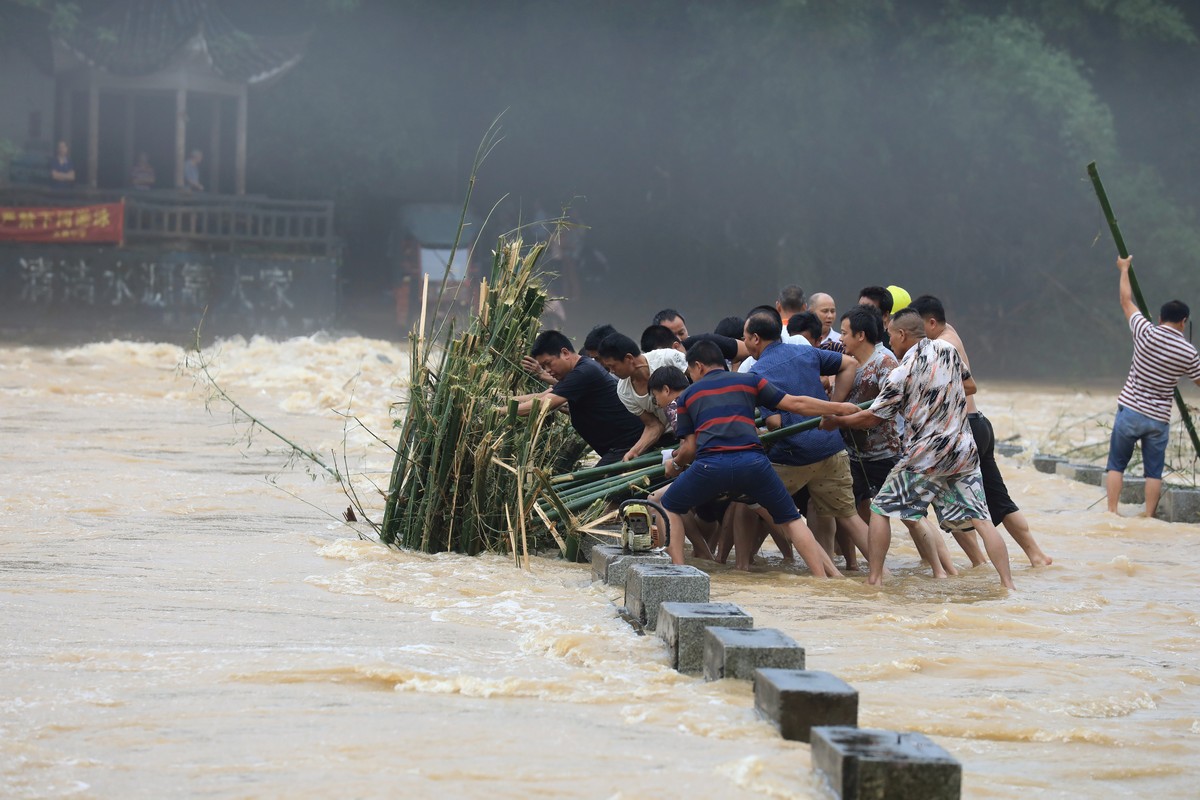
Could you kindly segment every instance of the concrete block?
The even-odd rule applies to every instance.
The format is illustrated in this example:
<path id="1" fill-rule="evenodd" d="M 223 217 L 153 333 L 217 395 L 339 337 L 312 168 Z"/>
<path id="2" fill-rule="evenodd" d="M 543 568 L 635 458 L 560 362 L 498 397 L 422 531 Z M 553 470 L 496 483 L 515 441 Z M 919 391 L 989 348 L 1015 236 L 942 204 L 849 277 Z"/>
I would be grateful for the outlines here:
<path id="1" fill-rule="evenodd" d="M 624 586 L 629 568 L 636 563 L 669 564 L 671 559 L 664 553 L 648 553 L 626 554 L 621 546 L 607 545 L 596 545 L 591 548 L 591 560 L 593 579 L 615 586 Z"/>
<path id="2" fill-rule="evenodd" d="M 1105 468 L 1100 466 L 1087 464 L 1073 464 L 1066 462 L 1058 462 L 1056 469 L 1058 475 L 1069 478 L 1088 485 L 1099 486 L 1104 485 Z"/>
<path id="3" fill-rule="evenodd" d="M 1145 502 L 1145 479 L 1126 475 L 1123 480 L 1122 488 L 1119 500 L 1120 503 L 1143 505 Z"/>
<path id="4" fill-rule="evenodd" d="M 814 772 L 821 773 L 833 793 L 842 800 L 958 800 L 961 796 L 962 765 L 942 748 L 922 734 L 847 727 L 818 727 L 811 730 L 811 758 Z"/>
<path id="5" fill-rule="evenodd" d="M 1014 442 L 999 442 L 995 444 L 995 452 L 1001 455 L 1011 457 L 1024 452 L 1025 448 L 1021 445 Z"/>
<path id="6" fill-rule="evenodd" d="M 744 630 L 725 628 L 707 628 L 704 633 L 705 639 L 703 657 L 705 679 L 710 681 L 725 678 L 751 680 L 756 669 L 764 668 L 805 669 L 805 650 L 790 637 L 778 630 L 769 628 Z"/>
<path id="7" fill-rule="evenodd" d="M 578 544 L 579 562 L 586 563 L 592 563 L 592 555 L 595 549 L 599 547 L 606 547 L 619 540 L 614 537 L 605 537 L 589 534 L 583 534 L 578 537 Z M 617 534 L 618 530 L 614 528 L 613 532 Z"/>
<path id="8" fill-rule="evenodd" d="M 1040 472 L 1051 474 L 1055 474 L 1057 470 L 1057 465 L 1061 463 L 1066 463 L 1067 459 L 1061 456 L 1042 454 L 1034 454 L 1032 461 L 1035 468 Z"/>
<path id="9" fill-rule="evenodd" d="M 730 603 L 698 603 L 664 602 L 659 607 L 657 627 L 657 634 L 664 640 L 671 654 L 671 665 L 681 673 L 700 673 L 703 668 L 704 638 L 705 629 L 709 627 L 748 629 L 753 628 L 753 618 L 738 606 Z"/>
<path id="10" fill-rule="evenodd" d="M 631 566 L 627 573 L 625 587 L 625 606 L 631 616 L 647 630 L 656 629 L 658 612 L 662 602 L 680 602 L 701 603 L 708 602 L 710 589 L 709 576 L 701 570 L 685 565 L 639 563 Z"/>
<path id="11" fill-rule="evenodd" d="M 1156 513 L 1156 517 L 1172 522 L 1181 523 L 1195 523 L 1200 522 L 1200 489 L 1171 487 L 1164 490 Z"/>
<path id="12" fill-rule="evenodd" d="M 755 670 L 754 687 L 755 708 L 764 717 L 776 723 L 783 739 L 810 742 L 810 730 L 815 726 L 857 726 L 858 691 L 829 672 L 768 668 Z"/>

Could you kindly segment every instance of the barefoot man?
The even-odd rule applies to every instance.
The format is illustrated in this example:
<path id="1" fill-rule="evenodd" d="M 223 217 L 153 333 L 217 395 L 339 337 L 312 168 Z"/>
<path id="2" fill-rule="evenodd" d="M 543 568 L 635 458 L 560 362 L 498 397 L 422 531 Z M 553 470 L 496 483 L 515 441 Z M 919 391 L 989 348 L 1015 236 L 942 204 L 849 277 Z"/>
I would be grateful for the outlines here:
<path id="1" fill-rule="evenodd" d="M 825 551 L 816 542 L 762 448 L 754 420 L 757 405 L 804 415 L 843 414 L 859 410 L 854 405 L 789 395 L 759 376 L 728 372 L 720 349 L 712 342 L 700 341 L 687 352 L 688 375 L 694 383 L 677 398 L 676 431 L 682 443 L 667 464 L 667 476 L 679 475 L 663 495 L 661 501 L 669 516 L 671 531 L 684 531 L 682 513 L 724 493 L 745 494 L 763 506 L 796 548 L 815 577 L 842 577 Z M 668 550 L 673 563 L 683 563 L 683 535 L 672 535 Z"/>
<path id="2" fill-rule="evenodd" d="M 995 458 L 995 437 L 991 423 L 977 407 L 974 396 L 969 396 L 966 401 L 969 423 L 978 449 L 985 494 L 993 525 L 1003 527 L 1026 554 L 1032 566 L 1039 567 L 1051 564 L 1052 560 L 1040 547 L 1033 536 L 1026 518 L 1010 495 Z M 911 306 L 920 314 L 924 322 L 926 335 L 931 339 L 948 342 L 955 347 L 966 369 L 970 371 L 970 363 L 961 338 L 953 326 L 947 323 L 943 303 L 931 295 L 923 295 L 912 302 Z M 950 530 L 970 558 L 973 566 L 979 564 L 978 546 L 968 528 L 958 526 Z"/>
<path id="3" fill-rule="evenodd" d="M 990 520 L 984 495 L 976 445 L 967 420 L 967 395 L 976 389 L 953 344 L 927 339 L 921 316 L 911 309 L 902 309 L 887 326 L 893 350 L 902 361 L 888 375 L 872 407 L 851 415 L 825 418 L 823 427 L 868 429 L 900 414 L 906 421 L 901 457 L 871 504 L 868 555 L 868 584 L 881 585 L 884 562 L 891 538 L 889 517 L 897 517 L 912 531 L 927 512 L 931 502 L 943 524 L 969 520 L 982 539 L 1003 586 L 1013 589 L 1007 548 Z"/>
<path id="4" fill-rule="evenodd" d="M 1185 375 L 1200 386 L 1200 356 L 1184 336 L 1190 309 L 1182 301 L 1174 300 L 1162 305 L 1157 326 L 1140 312 L 1134 301 L 1129 274 L 1131 257 L 1118 259 L 1119 279 L 1119 299 L 1133 337 L 1134 353 L 1126 382 L 1118 398 L 1118 408 L 1111 435 L 1106 477 L 1107 509 L 1111 513 L 1117 514 L 1124 473 L 1137 442 L 1141 443 L 1145 482 L 1145 515 L 1153 518 L 1160 496 L 1175 386 Z"/>

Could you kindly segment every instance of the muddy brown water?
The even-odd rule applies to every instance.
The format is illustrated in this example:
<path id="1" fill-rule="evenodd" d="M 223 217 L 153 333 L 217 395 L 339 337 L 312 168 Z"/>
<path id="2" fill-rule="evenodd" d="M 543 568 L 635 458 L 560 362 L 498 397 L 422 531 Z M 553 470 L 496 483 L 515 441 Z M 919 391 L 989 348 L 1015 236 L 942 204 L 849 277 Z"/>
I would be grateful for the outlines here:
<path id="1" fill-rule="evenodd" d="M 0 590 L 3 661 L 0 724 L 0 796 L 13 798 L 324 797 L 816 797 L 807 745 L 784 741 L 754 714 L 749 684 L 677 676 L 654 637 L 638 637 L 615 614 L 619 591 L 591 584 L 589 568 L 543 557 L 521 572 L 507 558 L 403 554 L 360 540 L 333 519 L 347 504 L 335 485 L 300 470 L 279 470 L 284 459 L 262 435 L 247 449 L 222 406 L 205 411 L 204 393 L 176 369 L 183 354 L 172 346 L 115 342 L 67 349 L 0 347 Z M 934 582 L 898 535 L 888 562 L 894 575 L 880 592 L 861 579 L 820 583 L 768 556 L 750 575 L 712 566 L 712 599 L 739 603 L 762 626 L 779 627 L 807 647 L 809 668 L 832 671 L 859 688 L 862 725 L 926 732 L 964 763 L 964 798 L 1197 797 L 1193 768 L 1200 759 L 1200 529 L 1102 513 L 1101 490 L 1039 473 L 1029 463 L 1030 452 L 1101 441 L 1115 391 L 984 384 L 979 399 L 1002 439 L 1018 434 L 1027 452 L 1000 462 L 1053 567 L 1033 570 L 1010 542 L 1017 592 L 1003 593 L 990 566 Z M 212 353 L 219 377 L 239 400 L 300 442 L 343 457 L 379 482 L 388 468 L 387 451 L 331 410 L 350 411 L 386 435 L 405 351 L 381 340 L 312 338 L 283 342 L 228 340 Z"/>

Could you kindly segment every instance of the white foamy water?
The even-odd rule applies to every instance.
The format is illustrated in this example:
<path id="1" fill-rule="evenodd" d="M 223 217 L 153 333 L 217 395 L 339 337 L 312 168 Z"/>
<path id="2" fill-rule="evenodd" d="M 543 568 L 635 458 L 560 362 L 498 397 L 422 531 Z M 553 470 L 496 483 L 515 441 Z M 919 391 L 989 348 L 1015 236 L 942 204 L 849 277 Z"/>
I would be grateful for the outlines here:
<path id="1" fill-rule="evenodd" d="M 753 713 L 750 685 L 729 680 L 711 684 L 673 673 L 656 638 L 636 636 L 614 613 L 620 592 L 591 584 L 588 567 L 539 558 L 526 573 L 504 558 L 400 553 L 363 541 L 335 520 L 348 503 L 336 485 L 302 470 L 282 471 L 276 444 L 261 435 L 243 449 L 224 405 L 205 412 L 205 394 L 176 369 L 183 353 L 172 346 L 115 342 L 70 349 L 0 348 L 0 520 L 0 579 L 3 691 L 0 695 L 0 797 L 71 797 L 814 797 L 807 745 L 783 741 Z M 1017 592 L 1003 593 L 990 566 L 935 582 L 919 566 L 914 549 L 895 537 L 889 583 L 879 592 L 855 578 L 832 585 L 770 562 L 745 575 L 711 566 L 713 599 L 740 603 L 762 627 L 779 627 L 807 647 L 808 667 L 834 672 L 860 689 L 860 724 L 927 732 L 965 764 L 965 798 L 1195 797 L 1191 767 L 1200 760 L 1200 529 L 1102 513 L 1101 490 L 1033 471 L 1027 453 L 1103 441 L 1115 393 L 985 385 L 980 398 L 1001 439 L 1018 434 L 1029 451 L 1000 463 L 1053 566 L 1034 571 L 1010 542 Z M 391 454 L 346 413 L 387 438 L 407 350 L 384 341 L 312 338 L 282 342 L 229 340 L 213 355 L 215 373 L 236 399 L 294 441 L 352 466 L 365 497 L 386 478 Z"/>

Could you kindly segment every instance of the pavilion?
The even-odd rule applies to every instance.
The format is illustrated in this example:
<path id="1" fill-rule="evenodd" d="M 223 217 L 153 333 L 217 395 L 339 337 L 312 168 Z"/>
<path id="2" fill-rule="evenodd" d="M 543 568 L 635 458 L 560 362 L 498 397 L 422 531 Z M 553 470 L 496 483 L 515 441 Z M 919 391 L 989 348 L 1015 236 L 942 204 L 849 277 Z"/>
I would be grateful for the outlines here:
<path id="1" fill-rule="evenodd" d="M 206 153 L 202 171 L 207 192 L 219 192 L 230 171 L 223 160 L 233 149 L 232 190 L 240 195 L 245 193 L 248 94 L 250 87 L 261 87 L 282 76 L 302 58 L 306 36 L 253 35 L 237 28 L 214 0 L 113 0 L 103 11 L 80 19 L 70 32 L 56 37 L 53 46 L 57 99 L 57 138 L 70 142 L 87 141 L 82 153 L 74 147 L 78 183 L 89 188 L 124 186 L 137 151 L 151 151 L 160 165 L 169 163 L 173 171 L 159 170 L 158 186 L 182 187 L 186 154 L 196 148 Z"/>

